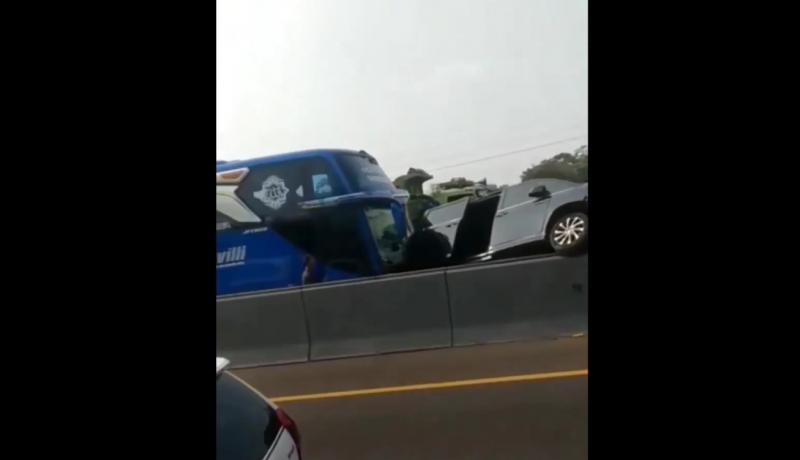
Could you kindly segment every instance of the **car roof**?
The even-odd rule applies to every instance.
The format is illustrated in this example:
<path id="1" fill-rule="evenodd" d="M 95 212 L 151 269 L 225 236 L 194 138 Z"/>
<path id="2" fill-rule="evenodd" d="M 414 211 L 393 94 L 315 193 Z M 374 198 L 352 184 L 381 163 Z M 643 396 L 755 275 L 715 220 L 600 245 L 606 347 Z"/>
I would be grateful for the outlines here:
<path id="1" fill-rule="evenodd" d="M 357 155 L 363 155 L 372 158 L 369 154 L 363 151 L 340 149 L 314 149 L 312 150 L 306 150 L 258 157 L 246 160 L 226 161 L 217 161 L 216 168 L 216 172 L 226 171 L 239 168 L 259 166 L 265 164 L 293 159 L 299 159 L 346 154 Z"/>

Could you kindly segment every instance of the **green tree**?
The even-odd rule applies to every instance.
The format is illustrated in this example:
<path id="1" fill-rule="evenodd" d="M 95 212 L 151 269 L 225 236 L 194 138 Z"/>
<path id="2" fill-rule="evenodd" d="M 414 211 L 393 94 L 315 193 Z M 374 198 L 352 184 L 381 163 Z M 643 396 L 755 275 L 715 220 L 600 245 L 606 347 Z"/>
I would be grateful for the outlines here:
<path id="1" fill-rule="evenodd" d="M 561 179 L 576 182 L 588 182 L 588 148 L 584 145 L 577 149 L 572 153 L 560 153 L 550 158 L 543 160 L 537 164 L 523 171 L 520 177 L 522 181 L 540 178 Z"/>

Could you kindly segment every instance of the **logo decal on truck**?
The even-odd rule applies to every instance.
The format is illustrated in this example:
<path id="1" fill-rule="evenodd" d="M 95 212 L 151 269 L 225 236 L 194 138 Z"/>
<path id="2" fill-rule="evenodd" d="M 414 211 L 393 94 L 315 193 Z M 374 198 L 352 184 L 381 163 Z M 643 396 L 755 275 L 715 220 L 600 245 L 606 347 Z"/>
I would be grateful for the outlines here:
<path id="1" fill-rule="evenodd" d="M 271 175 L 263 182 L 261 190 L 254 192 L 254 197 L 258 199 L 267 206 L 275 210 L 277 210 L 285 204 L 287 200 L 286 197 L 290 190 L 285 186 L 285 181 L 279 177 Z"/>
<path id="2" fill-rule="evenodd" d="M 246 246 L 235 246 L 221 252 L 217 252 L 217 268 L 222 268 L 242 265 L 245 263 L 246 253 Z"/>

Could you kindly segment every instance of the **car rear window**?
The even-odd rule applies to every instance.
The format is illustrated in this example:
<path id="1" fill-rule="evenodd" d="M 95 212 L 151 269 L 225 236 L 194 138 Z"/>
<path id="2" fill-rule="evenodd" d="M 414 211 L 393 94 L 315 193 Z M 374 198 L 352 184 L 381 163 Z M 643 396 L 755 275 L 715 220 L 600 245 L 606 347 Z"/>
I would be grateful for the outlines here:
<path id="1" fill-rule="evenodd" d="M 262 459 L 272 444 L 280 428 L 280 424 L 274 411 L 262 398 L 229 374 L 223 373 L 217 378 L 216 409 L 217 413 L 216 422 L 216 458 L 228 460 L 245 460 Z"/>

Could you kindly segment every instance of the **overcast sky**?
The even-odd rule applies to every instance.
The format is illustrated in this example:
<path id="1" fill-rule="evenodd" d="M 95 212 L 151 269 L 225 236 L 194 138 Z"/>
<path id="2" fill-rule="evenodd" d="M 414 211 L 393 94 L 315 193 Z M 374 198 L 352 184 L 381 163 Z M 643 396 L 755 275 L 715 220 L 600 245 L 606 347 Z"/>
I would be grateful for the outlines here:
<path id="1" fill-rule="evenodd" d="M 539 160 L 587 143 L 588 44 L 587 0 L 217 0 L 217 158 L 231 160 L 320 147 L 363 149 L 374 155 L 392 179 L 414 166 L 423 168 L 434 175 L 433 183 L 460 176 L 501 184 L 518 182 L 521 171 Z M 437 169 L 444 166 L 578 136 L 582 138 L 523 153 L 451 168 Z"/>

